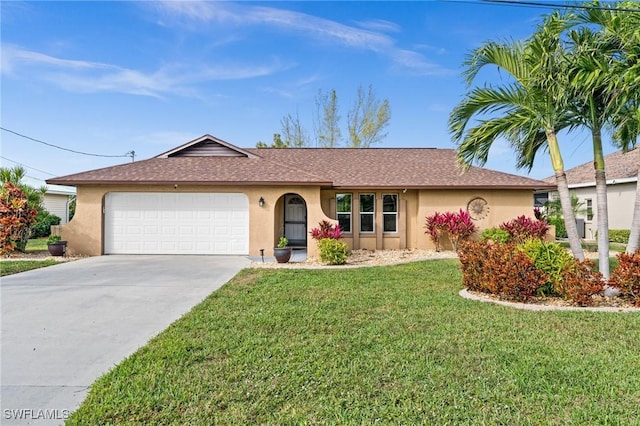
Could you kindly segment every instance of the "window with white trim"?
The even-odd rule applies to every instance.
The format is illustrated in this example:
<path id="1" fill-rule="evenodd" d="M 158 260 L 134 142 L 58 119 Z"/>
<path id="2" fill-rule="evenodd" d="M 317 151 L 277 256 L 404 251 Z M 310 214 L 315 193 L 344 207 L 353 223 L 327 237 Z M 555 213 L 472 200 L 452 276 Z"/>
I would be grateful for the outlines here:
<path id="1" fill-rule="evenodd" d="M 341 228 L 344 233 L 351 233 L 352 215 L 352 193 L 345 193 L 343 194 L 336 194 L 336 213 L 338 222 Z"/>
<path id="2" fill-rule="evenodd" d="M 398 194 L 383 194 L 383 232 L 394 233 L 398 231 Z"/>
<path id="3" fill-rule="evenodd" d="M 590 221 L 593 219 L 593 212 L 592 199 L 586 199 L 586 218 L 589 222 Z"/>
<path id="4" fill-rule="evenodd" d="M 375 230 L 375 194 L 360 194 L 359 196 L 360 206 L 359 210 L 360 218 L 360 233 L 373 233 Z"/>

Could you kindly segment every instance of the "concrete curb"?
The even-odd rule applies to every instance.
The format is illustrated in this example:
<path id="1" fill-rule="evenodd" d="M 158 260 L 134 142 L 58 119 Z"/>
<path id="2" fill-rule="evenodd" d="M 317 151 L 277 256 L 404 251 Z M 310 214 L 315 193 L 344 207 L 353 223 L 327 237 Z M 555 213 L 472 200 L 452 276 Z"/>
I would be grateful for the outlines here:
<path id="1" fill-rule="evenodd" d="M 540 305 L 536 304 L 531 304 L 498 300 L 488 297 L 484 297 L 469 293 L 465 288 L 459 292 L 460 296 L 466 299 L 506 306 L 522 310 L 539 311 L 570 311 L 593 312 L 627 313 L 636 313 L 640 312 L 640 308 L 612 307 L 587 307 L 565 306 Z"/>

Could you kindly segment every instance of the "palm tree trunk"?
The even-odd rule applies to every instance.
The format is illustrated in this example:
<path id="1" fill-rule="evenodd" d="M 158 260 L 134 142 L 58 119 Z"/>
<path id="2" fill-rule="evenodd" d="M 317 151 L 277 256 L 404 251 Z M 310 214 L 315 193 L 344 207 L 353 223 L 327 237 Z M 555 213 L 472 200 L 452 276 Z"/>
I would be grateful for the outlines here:
<path id="1" fill-rule="evenodd" d="M 609 245 L 608 218 L 607 193 L 606 175 L 605 170 L 597 169 L 595 173 L 596 185 L 597 218 L 598 236 L 598 247 L 599 269 L 605 279 L 609 279 Z"/>
<path id="2" fill-rule="evenodd" d="M 574 211 L 573 210 L 566 175 L 564 170 L 564 166 L 556 134 L 554 130 L 548 128 L 545 131 L 547 138 L 547 144 L 552 164 L 555 174 L 557 189 L 558 191 L 567 233 L 571 250 L 574 257 L 581 261 L 584 261 L 584 254 L 577 228 Z"/>
<path id="3" fill-rule="evenodd" d="M 626 253 L 631 254 L 635 253 L 638 249 L 640 245 L 640 169 L 639 167 L 637 176 L 636 187 L 636 195 L 634 211 L 629 238 L 626 249 Z"/>
<path id="4" fill-rule="evenodd" d="M 563 170 L 555 173 L 556 182 L 563 214 L 563 216 L 571 250 L 574 257 L 580 261 L 584 261 L 584 254 L 577 228 L 575 217 L 571 203 L 571 199 L 565 172 Z"/>
<path id="5" fill-rule="evenodd" d="M 598 127 L 592 131 L 594 155 L 594 161 L 596 188 L 597 217 L 599 270 L 605 279 L 609 279 L 610 274 L 609 269 L 609 235 L 608 214 L 607 189 L 605 165 L 601 135 Z"/>

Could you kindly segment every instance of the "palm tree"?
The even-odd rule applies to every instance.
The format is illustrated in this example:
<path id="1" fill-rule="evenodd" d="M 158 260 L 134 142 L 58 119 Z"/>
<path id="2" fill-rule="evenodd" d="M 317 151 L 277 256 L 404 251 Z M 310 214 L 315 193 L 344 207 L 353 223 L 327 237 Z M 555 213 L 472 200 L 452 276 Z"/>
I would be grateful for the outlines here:
<path id="1" fill-rule="evenodd" d="M 509 141 L 516 152 L 518 168 L 532 168 L 538 149 L 543 148 L 549 152 L 564 216 L 571 249 L 574 256 L 583 261 L 584 255 L 577 229 L 557 134 L 569 125 L 571 117 L 566 110 L 567 96 L 565 89 L 567 82 L 563 50 L 558 35 L 565 24 L 557 13 L 546 18 L 544 23 L 532 37 L 524 42 L 499 43 L 488 42 L 470 54 L 464 64 L 467 68 L 464 74 L 468 84 L 472 84 L 481 69 L 492 65 L 509 74 L 512 79 L 511 83 L 496 87 L 490 85 L 475 88 L 450 112 L 449 127 L 457 146 L 458 161 L 466 168 L 474 163 L 485 165 L 492 144 L 498 137 L 503 137 Z M 481 120 L 473 127 L 469 127 L 472 117 Z"/>
<path id="2" fill-rule="evenodd" d="M 640 98 L 640 9 L 637 3 L 625 2 L 604 7 L 596 0 L 591 8 L 583 9 L 574 25 L 584 25 L 568 34 L 572 48 L 571 87 L 574 92 L 572 105 L 577 119 L 575 124 L 585 126 L 591 130 L 593 143 L 597 203 L 599 267 L 606 279 L 609 275 L 609 252 L 605 165 L 602 147 L 602 130 L 606 125 L 612 132 L 616 144 L 626 152 L 635 145 L 639 134 L 638 122 Z M 632 253 L 637 249 L 640 238 L 640 183 L 639 181 L 631 235 L 627 250 Z M 636 13 L 622 12 L 618 8 L 635 9 Z M 601 28 L 597 33 L 591 29 L 594 24 Z"/>

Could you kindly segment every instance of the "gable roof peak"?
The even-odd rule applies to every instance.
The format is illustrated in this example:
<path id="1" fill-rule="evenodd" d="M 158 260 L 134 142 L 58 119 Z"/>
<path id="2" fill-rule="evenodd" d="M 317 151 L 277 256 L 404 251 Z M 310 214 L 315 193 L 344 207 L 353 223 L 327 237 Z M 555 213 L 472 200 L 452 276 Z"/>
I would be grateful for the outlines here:
<path id="1" fill-rule="evenodd" d="M 185 157 L 235 157 L 258 158 L 260 157 L 254 153 L 238 147 L 232 144 L 209 134 L 205 135 L 158 155 L 154 158 Z"/>

